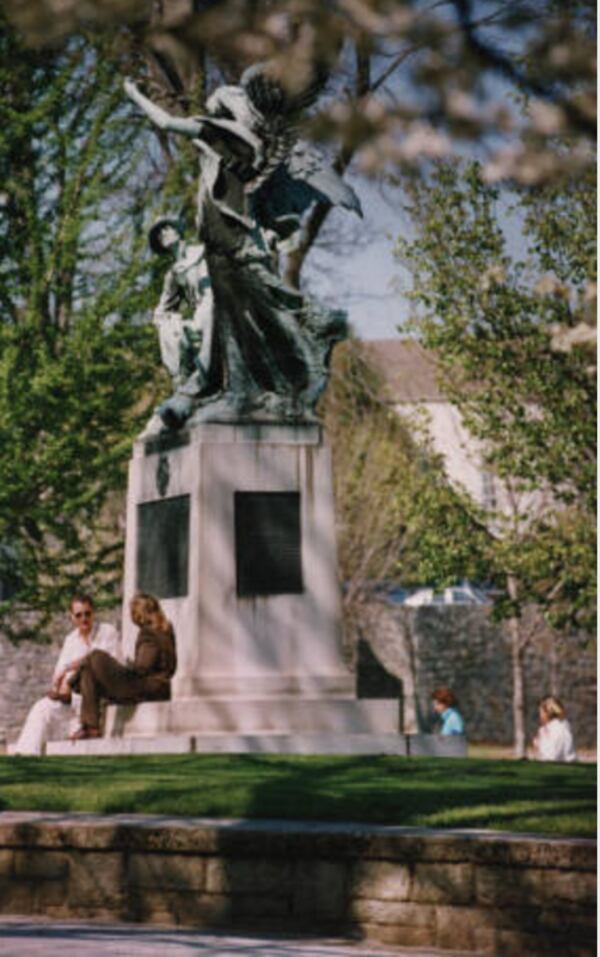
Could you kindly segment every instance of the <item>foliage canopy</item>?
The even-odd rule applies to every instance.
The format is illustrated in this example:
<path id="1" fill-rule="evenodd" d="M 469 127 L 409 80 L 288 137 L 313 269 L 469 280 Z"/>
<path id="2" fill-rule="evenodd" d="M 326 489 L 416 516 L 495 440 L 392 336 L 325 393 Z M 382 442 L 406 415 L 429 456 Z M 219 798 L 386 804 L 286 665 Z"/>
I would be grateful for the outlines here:
<path id="1" fill-rule="evenodd" d="M 74 38 L 53 52 L 28 50 L 5 25 L 0 36 L 0 108 L 3 118 L 0 137 L 0 169 L 2 176 L 0 298 L 0 523 L 2 578 L 13 599 L 0 605 L 6 628 L 10 610 L 13 627 L 15 609 L 40 609 L 27 623 L 36 630 L 47 615 L 61 607 L 73 590 L 92 585 L 100 600 L 113 597 L 121 565 L 121 537 L 114 517 L 106 507 L 111 492 L 122 483 L 131 440 L 151 398 L 157 358 L 153 334 L 139 321 L 149 303 L 150 283 L 143 278 L 145 239 L 141 229 L 140 200 L 132 173 L 141 162 L 135 129 L 122 105 L 120 80 L 106 42 Z"/>
<path id="2" fill-rule="evenodd" d="M 520 582 L 518 601 L 513 593 L 513 611 L 532 600 L 546 609 L 555 625 L 591 625 L 594 616 L 595 574 L 596 434 L 594 352 L 585 344 L 562 350 L 556 339 L 557 330 L 573 329 L 581 320 L 590 290 L 595 288 L 595 178 L 591 174 L 516 195 L 513 215 L 520 215 L 529 247 L 524 258 L 513 253 L 497 212 L 499 191 L 482 181 L 477 164 L 460 168 L 441 165 L 433 170 L 430 182 L 413 183 L 409 208 L 418 231 L 414 241 L 399 240 L 396 252 L 412 273 L 415 326 L 425 344 L 438 358 L 445 392 L 460 409 L 467 429 L 480 443 L 482 462 L 503 481 L 505 508 L 487 519 L 495 567 Z"/>

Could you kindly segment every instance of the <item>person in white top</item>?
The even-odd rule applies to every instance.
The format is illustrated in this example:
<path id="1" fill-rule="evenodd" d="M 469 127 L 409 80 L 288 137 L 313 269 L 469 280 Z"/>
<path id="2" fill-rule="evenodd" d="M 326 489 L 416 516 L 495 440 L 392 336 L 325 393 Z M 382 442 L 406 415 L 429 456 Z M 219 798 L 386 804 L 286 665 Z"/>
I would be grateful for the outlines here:
<path id="1" fill-rule="evenodd" d="M 121 650 L 118 632 L 113 625 L 106 623 L 95 624 L 93 600 L 87 595 L 77 594 L 71 599 L 70 613 L 74 628 L 66 637 L 54 670 L 51 689 L 46 695 L 35 703 L 29 713 L 12 753 L 20 755 L 42 755 L 47 741 L 68 716 L 78 721 L 81 697 L 71 692 L 70 682 L 74 677 L 76 670 L 92 650 L 101 649 L 121 661 Z"/>
<path id="2" fill-rule="evenodd" d="M 533 755 L 535 759 L 543 761 L 552 761 L 573 762 L 577 760 L 577 756 L 574 746 L 572 731 L 563 706 L 559 699 L 550 695 L 542 698 L 538 703 L 540 725 L 533 741 Z"/>

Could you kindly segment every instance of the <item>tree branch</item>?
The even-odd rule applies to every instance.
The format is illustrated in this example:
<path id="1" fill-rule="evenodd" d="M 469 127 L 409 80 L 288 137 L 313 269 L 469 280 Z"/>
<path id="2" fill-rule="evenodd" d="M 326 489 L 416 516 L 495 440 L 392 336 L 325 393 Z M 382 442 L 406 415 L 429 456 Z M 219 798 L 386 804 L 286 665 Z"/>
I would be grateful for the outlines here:
<path id="1" fill-rule="evenodd" d="M 317 203 L 310 214 L 304 227 L 302 237 L 296 248 L 287 257 L 285 272 L 285 279 L 295 288 L 299 288 L 301 271 L 305 261 L 317 238 L 331 210 L 331 205 L 324 203 Z M 355 94 L 358 99 L 371 91 L 371 71 L 369 54 L 365 46 L 357 43 L 355 57 L 356 71 Z M 347 169 L 356 151 L 356 145 L 345 144 L 341 148 L 333 165 L 336 172 L 342 177 Z"/>
<path id="2" fill-rule="evenodd" d="M 596 139 L 596 124 L 573 102 L 567 103 L 551 88 L 525 73 L 512 60 L 484 41 L 476 33 L 477 23 L 473 21 L 471 0 L 452 0 L 467 46 L 476 57 L 493 70 L 508 79 L 524 91 L 561 107 L 569 117 L 574 127 L 583 133 Z"/>

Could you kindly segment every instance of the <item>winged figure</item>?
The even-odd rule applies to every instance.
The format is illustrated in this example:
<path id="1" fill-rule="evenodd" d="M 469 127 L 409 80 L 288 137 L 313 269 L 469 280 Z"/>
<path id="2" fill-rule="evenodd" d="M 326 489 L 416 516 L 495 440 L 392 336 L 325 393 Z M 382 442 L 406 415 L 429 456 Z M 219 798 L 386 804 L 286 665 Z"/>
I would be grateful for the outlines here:
<path id="1" fill-rule="evenodd" d="M 359 198 L 313 147 L 297 138 L 298 115 L 319 95 L 320 79 L 294 95 L 272 77 L 266 63 L 247 68 L 238 85 L 222 85 L 209 97 L 203 116 L 176 117 L 144 96 L 133 82 L 125 80 L 125 91 L 158 129 L 189 137 L 199 151 L 200 167 L 196 211 L 197 240 L 204 244 L 212 291 L 211 351 L 203 363 L 204 375 L 191 375 L 158 410 L 164 425 L 176 429 L 192 416 L 192 421 L 282 420 L 291 421 L 314 418 L 314 407 L 327 382 L 329 358 L 334 341 L 346 335 L 345 314 L 321 309 L 283 281 L 276 268 L 272 245 L 291 236 L 299 227 L 305 213 L 315 201 L 339 205 L 362 216 Z"/>

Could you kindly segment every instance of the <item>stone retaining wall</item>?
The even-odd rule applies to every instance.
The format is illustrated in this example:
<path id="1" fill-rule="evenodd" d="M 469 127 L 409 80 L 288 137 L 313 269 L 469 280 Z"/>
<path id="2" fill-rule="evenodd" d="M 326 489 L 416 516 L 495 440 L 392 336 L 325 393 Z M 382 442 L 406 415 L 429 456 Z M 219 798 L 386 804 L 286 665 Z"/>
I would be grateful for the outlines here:
<path id="1" fill-rule="evenodd" d="M 504 629 L 492 620 L 489 608 L 480 606 L 428 606 L 410 608 L 382 600 L 375 600 L 364 605 L 361 614 L 358 666 L 359 690 L 366 696 L 391 695 L 390 678 L 394 677 L 401 682 L 405 733 L 432 730 L 431 690 L 441 684 L 453 687 L 466 721 L 468 740 L 475 742 L 484 741 L 510 745 L 512 741 L 512 680 L 509 642 Z M 574 732 L 576 747 L 590 749 L 596 748 L 596 712 L 597 692 L 595 643 L 591 637 L 581 634 L 559 638 L 549 633 L 538 635 L 527 649 L 524 669 L 528 704 L 526 716 L 528 741 L 532 739 L 538 721 L 536 701 L 545 694 L 556 694 L 563 700 Z"/>
<path id="2" fill-rule="evenodd" d="M 7 740 L 14 740 L 18 734 L 30 707 L 50 686 L 53 672 L 61 646 L 59 642 L 49 645 L 26 641 L 14 645 L 0 634 L 0 665 L 3 675 L 3 685 L 0 697 L 0 744 Z"/>
<path id="3" fill-rule="evenodd" d="M 0 815 L 0 910 L 1 914 L 133 921 L 249 931 L 347 935 L 389 945 L 459 949 L 497 957 L 556 957 L 589 957 L 596 954 L 596 842 L 479 832 L 452 832 L 347 824 L 215 821 L 124 815 L 110 817 L 6 812 Z"/>

